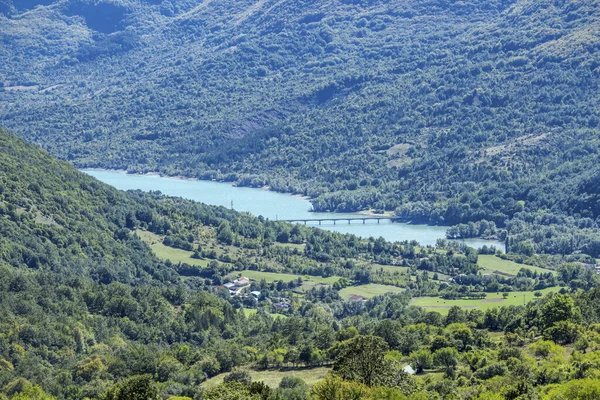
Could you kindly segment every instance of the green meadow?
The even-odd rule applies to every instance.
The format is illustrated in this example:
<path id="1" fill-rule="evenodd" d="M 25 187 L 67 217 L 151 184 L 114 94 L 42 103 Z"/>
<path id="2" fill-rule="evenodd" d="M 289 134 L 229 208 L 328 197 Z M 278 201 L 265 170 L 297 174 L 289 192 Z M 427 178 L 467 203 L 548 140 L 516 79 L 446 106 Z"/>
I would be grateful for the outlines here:
<path id="1" fill-rule="evenodd" d="M 276 388 L 284 376 L 296 377 L 300 378 L 307 383 L 308 386 L 312 386 L 324 378 L 331 369 L 328 367 L 318 367 L 314 368 L 304 368 L 277 370 L 255 370 L 247 368 L 240 368 L 246 371 L 251 375 L 253 381 L 261 381 L 272 388 Z M 223 382 L 223 378 L 230 373 L 222 373 L 203 382 L 200 386 L 207 387 L 218 385 Z"/>
<path id="2" fill-rule="evenodd" d="M 493 307 L 516 305 L 523 305 L 535 298 L 534 292 L 510 292 L 508 297 L 505 300 L 501 292 L 496 293 L 488 293 L 484 299 L 464 300 L 448 300 L 438 297 L 421 297 L 413 298 L 409 304 L 425 308 L 430 311 L 436 311 L 442 314 L 447 314 L 449 309 L 454 306 L 458 306 L 465 309 L 473 309 L 486 310 Z M 557 292 L 561 289 L 558 287 L 554 287 L 541 290 L 539 291 L 544 295 L 551 292 Z"/>
<path id="3" fill-rule="evenodd" d="M 340 296 L 344 299 L 348 300 L 351 296 L 356 295 L 362 296 L 366 298 L 370 298 L 387 293 L 400 293 L 406 290 L 395 286 L 388 285 L 376 284 L 365 284 L 367 285 L 354 286 L 350 286 L 343 289 L 339 291 Z"/>
<path id="4" fill-rule="evenodd" d="M 162 239 L 157 235 L 147 231 L 137 230 L 136 233 L 141 239 L 149 245 L 156 257 L 162 260 L 169 260 L 174 263 L 186 263 L 190 265 L 195 265 L 205 267 L 208 265 L 209 261 L 204 259 L 198 259 L 192 258 L 193 252 L 166 246 L 162 243 Z"/>
<path id="5" fill-rule="evenodd" d="M 507 275 L 516 276 L 521 268 L 525 268 L 542 273 L 552 272 L 552 270 L 542 268 L 514 262 L 514 261 L 502 259 L 494 255 L 479 255 L 478 260 L 478 265 L 485 269 L 481 273 L 493 273 L 501 275 Z"/>

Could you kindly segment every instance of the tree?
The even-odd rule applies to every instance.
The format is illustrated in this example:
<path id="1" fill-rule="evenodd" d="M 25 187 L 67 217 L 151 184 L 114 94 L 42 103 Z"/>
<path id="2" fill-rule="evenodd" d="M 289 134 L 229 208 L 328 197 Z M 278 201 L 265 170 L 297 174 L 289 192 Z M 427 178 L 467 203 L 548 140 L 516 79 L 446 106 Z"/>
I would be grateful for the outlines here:
<path id="1" fill-rule="evenodd" d="M 447 347 L 438 350 L 433 354 L 434 364 L 445 369 L 446 375 L 453 378 L 456 367 L 458 363 L 458 351 L 454 348 Z"/>
<path id="2" fill-rule="evenodd" d="M 473 338 L 474 340 L 472 332 L 470 328 L 464 324 L 460 323 L 452 324 L 445 329 L 450 333 L 457 343 L 457 345 L 461 350 L 465 350 L 466 346 L 473 344 Z"/>
<path id="3" fill-rule="evenodd" d="M 424 348 L 413 352 L 409 354 L 409 360 L 410 364 L 414 367 L 417 373 L 422 373 L 424 369 L 432 367 L 433 361 L 433 357 L 431 353 L 428 349 Z"/>
<path id="4" fill-rule="evenodd" d="M 546 340 L 538 340 L 538 341 L 530 345 L 529 349 L 536 357 L 550 359 L 554 356 L 558 355 L 563 354 L 565 350 L 563 347 L 556 344 L 552 341 Z"/>
<path id="5" fill-rule="evenodd" d="M 276 394 L 280 397 L 276 397 L 277 399 L 302 400 L 307 400 L 308 398 L 309 387 L 302 379 L 297 377 L 286 376 L 280 381 L 279 387 L 276 391 Z"/>
<path id="6" fill-rule="evenodd" d="M 307 387 L 307 386 L 304 380 L 298 377 L 290 376 L 284 376 L 280 382 L 279 386 L 280 388 L 289 389 L 293 389 L 299 387 Z"/>
<path id="7" fill-rule="evenodd" d="M 40 386 L 31 384 L 32 383 L 27 383 L 18 394 L 15 394 L 10 400 L 55 400 L 55 397 L 52 396 L 45 393 Z"/>
<path id="8" fill-rule="evenodd" d="M 454 342 L 449 337 L 445 336 L 438 335 L 433 338 L 430 345 L 430 352 L 434 352 L 442 348 L 450 347 L 454 347 Z"/>
<path id="9" fill-rule="evenodd" d="M 379 387 L 375 389 L 370 395 L 368 400 L 405 400 L 408 398 L 395 388 L 383 387 Z"/>
<path id="10" fill-rule="evenodd" d="M 385 319 L 376 326 L 374 331 L 374 335 L 381 337 L 385 340 L 392 349 L 398 349 L 400 345 L 400 339 L 401 325 L 396 321 L 389 319 Z"/>
<path id="11" fill-rule="evenodd" d="M 314 385 L 311 391 L 311 399 L 318 400 L 363 400 L 369 396 L 370 390 L 368 386 L 357 382 L 349 382 L 345 381 L 339 376 L 332 374 L 328 374 L 325 379 Z"/>
<path id="12" fill-rule="evenodd" d="M 448 325 L 454 323 L 462 323 L 466 322 L 466 314 L 464 310 L 458 306 L 452 306 L 449 310 L 447 317 L 446 315 L 445 324 Z"/>
<path id="13" fill-rule="evenodd" d="M 343 343 L 340 347 L 340 351 L 334 365 L 333 370 L 345 379 L 351 380 L 362 383 L 368 386 L 374 386 L 385 373 L 384 357 L 389 348 L 386 342 L 381 337 L 375 336 L 358 336 Z"/>
<path id="14" fill-rule="evenodd" d="M 581 317 L 579 311 L 571 297 L 565 294 L 556 294 L 551 297 L 545 302 L 541 308 L 540 324 L 543 330 L 545 330 L 551 327 L 557 322 L 562 321 L 579 322 Z"/>
<path id="15" fill-rule="evenodd" d="M 582 327 L 579 325 L 569 321 L 560 321 L 555 323 L 552 327 L 548 328 L 544 333 L 545 337 L 552 340 L 557 343 L 562 344 L 570 344 L 574 342 L 577 338 L 582 330 Z"/>
<path id="16" fill-rule="evenodd" d="M 103 400 L 160 400 L 158 390 L 154 382 L 149 375 L 142 375 L 140 376 L 136 376 L 129 378 L 118 384 L 108 391 L 103 398 Z"/>
<path id="17" fill-rule="evenodd" d="M 236 381 L 230 381 L 230 382 L 221 384 L 210 388 L 205 391 L 202 398 L 205 400 L 259 400 L 263 397 L 258 393 L 252 393 L 251 388 L 246 384 Z"/>
<path id="18" fill-rule="evenodd" d="M 224 383 L 228 383 L 233 381 L 242 383 L 249 386 L 252 381 L 251 375 L 246 371 L 242 370 L 238 370 L 232 372 L 226 376 L 224 377 L 223 381 Z"/>
<path id="19" fill-rule="evenodd" d="M 231 229 L 231 227 L 228 221 L 222 221 L 217 230 L 217 240 L 221 243 L 228 245 L 231 245 L 233 242 L 233 233 Z"/>
<path id="20" fill-rule="evenodd" d="M 218 360 L 214 356 L 210 356 L 200 361 L 196 364 L 208 377 L 212 377 L 218 374 L 221 370 L 221 366 Z"/>
<path id="21" fill-rule="evenodd" d="M 579 400 L 596 399 L 600 398 L 600 381 L 592 378 L 585 379 L 573 380 L 553 387 L 546 395 L 545 399 L 550 400 Z"/>

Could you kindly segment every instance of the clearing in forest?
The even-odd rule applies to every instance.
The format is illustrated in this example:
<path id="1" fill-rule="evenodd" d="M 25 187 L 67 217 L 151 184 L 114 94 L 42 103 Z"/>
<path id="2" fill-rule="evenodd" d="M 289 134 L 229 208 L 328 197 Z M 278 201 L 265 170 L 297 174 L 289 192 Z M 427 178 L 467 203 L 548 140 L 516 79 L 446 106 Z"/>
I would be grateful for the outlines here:
<path id="1" fill-rule="evenodd" d="M 484 311 L 490 308 L 495 307 L 515 305 L 523 305 L 537 297 L 532 290 L 531 292 L 510 292 L 506 299 L 503 297 L 502 292 L 487 293 L 485 299 L 447 300 L 440 297 L 418 297 L 412 299 L 410 305 L 419 306 L 431 311 L 436 311 L 444 315 L 446 315 L 451 307 L 456 306 L 466 309 L 478 309 Z M 539 291 L 544 295 L 551 292 L 557 292 L 561 289 L 558 287 L 553 287 L 544 289 Z"/>
<path id="2" fill-rule="evenodd" d="M 505 260 L 494 255 L 479 255 L 478 260 L 478 265 L 484 268 L 481 274 L 492 274 L 516 276 L 521 268 L 525 268 L 540 273 L 554 272 L 551 270 L 524 264 L 517 263 L 510 260 Z"/>
<path id="3" fill-rule="evenodd" d="M 405 291 L 405 289 L 398 287 L 389 285 L 375 284 L 369 284 L 362 285 L 356 286 L 350 286 L 340 290 L 339 294 L 343 299 L 347 300 L 354 295 L 364 297 L 368 299 L 384 294 L 389 293 L 400 293 Z"/>

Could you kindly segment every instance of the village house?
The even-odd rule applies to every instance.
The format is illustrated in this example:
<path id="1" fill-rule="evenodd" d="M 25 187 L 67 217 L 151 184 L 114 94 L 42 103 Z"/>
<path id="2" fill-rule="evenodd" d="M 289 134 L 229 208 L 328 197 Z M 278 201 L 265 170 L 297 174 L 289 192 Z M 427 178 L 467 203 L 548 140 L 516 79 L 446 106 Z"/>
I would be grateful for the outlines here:
<path id="1" fill-rule="evenodd" d="M 242 277 L 236 279 L 232 282 L 228 282 L 223 285 L 222 286 L 228 289 L 231 296 L 237 296 L 241 294 L 246 288 L 250 284 L 250 280 L 248 278 L 242 276 Z"/>
<path id="2" fill-rule="evenodd" d="M 250 280 L 247 278 L 242 276 L 242 277 L 239 278 L 235 280 L 234 280 L 233 284 L 234 283 L 236 287 L 241 287 L 246 286 L 250 284 Z"/>

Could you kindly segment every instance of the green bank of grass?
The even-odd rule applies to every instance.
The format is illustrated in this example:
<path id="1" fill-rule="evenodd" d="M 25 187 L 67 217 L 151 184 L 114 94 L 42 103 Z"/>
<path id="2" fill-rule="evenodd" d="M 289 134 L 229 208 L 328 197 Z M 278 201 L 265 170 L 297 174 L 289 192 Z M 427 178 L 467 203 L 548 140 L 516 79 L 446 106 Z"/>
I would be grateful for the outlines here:
<path id="1" fill-rule="evenodd" d="M 493 255 L 479 255 L 478 260 L 478 265 L 485 269 L 481 273 L 494 273 L 502 275 L 507 275 L 516 276 L 521 268 L 525 268 L 540 273 L 554 272 L 551 270 L 519 263 L 509 260 L 505 260 Z"/>
<path id="2" fill-rule="evenodd" d="M 246 368 L 241 368 L 241 369 L 249 372 L 253 381 L 261 381 L 272 388 L 277 388 L 283 377 L 288 376 L 297 377 L 302 379 L 310 386 L 312 386 L 324 378 L 331 369 L 328 367 L 318 367 L 314 368 L 304 368 L 280 370 L 261 370 L 257 371 Z M 222 383 L 224 377 L 229 373 L 223 373 L 209 379 L 202 383 L 202 386 L 210 387 Z"/>
<path id="3" fill-rule="evenodd" d="M 339 291 L 340 296 L 344 299 L 348 299 L 354 295 L 362 296 L 366 298 L 370 298 L 387 293 L 401 293 L 406 289 L 393 286 L 389 285 L 375 284 L 365 284 L 367 285 L 354 286 L 350 286 L 343 289 Z"/>
<path id="4" fill-rule="evenodd" d="M 162 260 L 169 260 L 174 263 L 186 263 L 190 265 L 195 265 L 205 267 L 208 265 L 209 261 L 204 259 L 198 259 L 192 258 L 193 251 L 187 251 L 166 246 L 162 242 L 160 236 L 150 232 L 138 230 L 136 233 L 142 240 L 148 244 L 156 256 L 158 258 Z"/>
<path id="5" fill-rule="evenodd" d="M 256 314 L 257 313 L 257 309 L 250 309 L 244 308 L 243 311 L 246 317 L 249 317 Z"/>
<path id="6" fill-rule="evenodd" d="M 439 297 L 421 297 L 413 298 L 409 304 L 425 308 L 430 311 L 436 311 L 445 315 L 451 307 L 456 306 L 467 309 L 473 309 L 486 310 L 493 307 L 516 305 L 523 305 L 537 297 L 533 292 L 511 292 L 505 300 L 501 293 L 488 293 L 484 299 L 468 300 L 446 300 Z M 557 292 L 561 289 L 558 287 L 554 287 L 541 290 L 542 295 L 552 292 Z"/>

